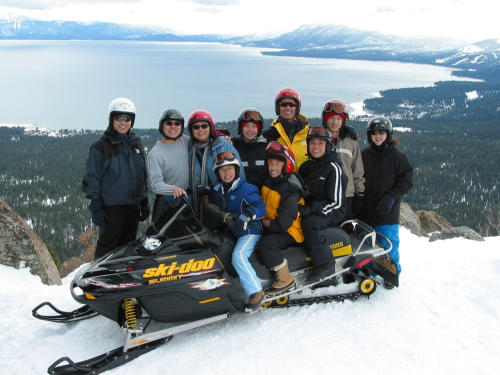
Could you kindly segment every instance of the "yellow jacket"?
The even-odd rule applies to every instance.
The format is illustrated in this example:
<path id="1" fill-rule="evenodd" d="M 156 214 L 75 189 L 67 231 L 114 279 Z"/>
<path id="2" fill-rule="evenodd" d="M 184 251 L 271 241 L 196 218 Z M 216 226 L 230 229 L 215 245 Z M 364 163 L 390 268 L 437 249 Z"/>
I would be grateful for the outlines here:
<path id="1" fill-rule="evenodd" d="M 306 117 L 299 114 L 298 116 L 303 120 L 307 122 L 306 126 L 295 135 L 291 142 L 289 138 L 284 129 L 282 124 L 276 118 L 271 125 L 273 127 L 277 130 L 280 136 L 277 140 L 279 143 L 290 148 L 294 154 L 295 160 L 295 167 L 293 172 L 298 172 L 300 165 L 308 159 L 307 152 L 307 144 L 306 140 L 307 136 L 310 126 L 309 122 Z"/>

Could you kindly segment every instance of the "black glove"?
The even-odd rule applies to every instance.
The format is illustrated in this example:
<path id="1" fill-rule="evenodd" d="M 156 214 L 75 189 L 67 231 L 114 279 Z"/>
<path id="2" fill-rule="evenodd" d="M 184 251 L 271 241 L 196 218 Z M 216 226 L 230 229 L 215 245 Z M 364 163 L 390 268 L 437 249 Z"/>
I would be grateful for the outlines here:
<path id="1" fill-rule="evenodd" d="M 258 217 L 257 216 L 255 212 L 255 211 L 251 205 L 248 205 L 245 210 L 245 214 L 250 220 L 254 220 Z"/>
<path id="2" fill-rule="evenodd" d="M 242 231 L 246 230 L 248 225 L 248 222 L 250 222 L 250 218 L 247 216 L 242 214 L 232 213 L 227 213 L 224 218 L 224 222 L 231 230 Z"/>
<path id="3" fill-rule="evenodd" d="M 299 207 L 298 209 L 301 216 L 304 217 L 311 215 L 312 211 L 311 207 L 306 205 L 299 205 Z"/>
<path id="4" fill-rule="evenodd" d="M 381 215 L 388 215 L 393 207 L 394 204 L 396 200 L 396 198 L 393 193 L 389 192 L 385 193 L 379 202 L 376 208 L 376 211 Z"/>
<path id="5" fill-rule="evenodd" d="M 353 199 L 352 206 L 352 216 L 353 218 L 357 216 L 361 211 L 363 207 L 364 203 L 364 195 L 355 195 Z"/>
<path id="6" fill-rule="evenodd" d="M 148 199 L 146 196 L 139 204 L 140 208 L 139 221 L 144 221 L 148 218 L 150 214 L 150 211 Z"/>
<path id="7" fill-rule="evenodd" d="M 102 201 L 96 199 L 92 199 L 89 207 L 91 211 L 92 217 L 92 221 L 95 225 L 99 227 L 103 227 L 105 225 L 106 221 L 106 213 Z"/>
<path id="8" fill-rule="evenodd" d="M 212 198 L 214 192 L 210 186 L 204 185 L 198 185 L 196 188 L 196 193 L 198 197 L 205 197 Z"/>

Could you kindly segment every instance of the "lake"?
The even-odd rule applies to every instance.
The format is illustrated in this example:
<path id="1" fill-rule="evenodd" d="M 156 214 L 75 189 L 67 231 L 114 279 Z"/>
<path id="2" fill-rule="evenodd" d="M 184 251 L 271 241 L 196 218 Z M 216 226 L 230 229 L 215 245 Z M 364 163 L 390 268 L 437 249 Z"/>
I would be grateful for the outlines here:
<path id="1" fill-rule="evenodd" d="M 0 124 L 28 123 L 51 129 L 104 129 L 107 125 L 107 106 L 112 99 L 124 95 L 135 102 L 137 110 L 136 128 L 156 128 L 161 112 L 168 107 L 177 107 L 187 118 L 194 109 L 206 109 L 212 113 L 216 121 L 227 121 L 236 119 L 241 109 L 249 106 L 258 108 L 266 118 L 274 117 L 274 96 L 281 87 L 290 86 L 300 91 L 302 98 L 302 113 L 309 117 L 318 117 L 325 102 L 332 98 L 339 98 L 350 104 L 362 102 L 366 98 L 376 96 L 379 91 L 391 88 L 430 86 L 436 81 L 458 79 L 451 76 L 452 69 L 428 65 L 388 62 L 267 56 L 259 54 L 263 49 L 211 43 L 184 43 L 96 41 L 4 41 L 0 42 L 0 81 L 3 87 L 0 93 L 1 105 Z"/>

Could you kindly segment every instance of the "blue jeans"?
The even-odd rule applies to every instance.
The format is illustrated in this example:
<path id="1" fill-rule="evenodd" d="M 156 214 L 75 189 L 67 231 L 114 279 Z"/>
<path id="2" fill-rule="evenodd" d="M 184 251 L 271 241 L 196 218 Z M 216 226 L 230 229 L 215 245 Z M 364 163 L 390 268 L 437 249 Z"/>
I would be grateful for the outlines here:
<path id="1" fill-rule="evenodd" d="M 394 260 L 396 264 L 397 268 L 398 274 L 399 275 L 401 271 L 401 267 L 399 262 L 400 258 L 399 253 L 399 242 L 400 244 L 399 235 L 399 224 L 395 224 L 391 225 L 379 225 L 375 226 L 375 231 L 384 235 L 389 238 L 392 243 L 392 248 L 389 254 Z M 383 248 L 388 248 L 388 242 L 383 238 L 377 235 L 377 240 L 385 247 Z"/>
<path id="2" fill-rule="evenodd" d="M 261 236 L 256 234 L 249 234 L 238 238 L 232 254 L 232 263 L 239 277 L 241 283 L 247 295 L 250 295 L 263 289 L 259 279 L 256 274 L 255 271 L 249 261 L 249 258 L 253 251 Z"/>

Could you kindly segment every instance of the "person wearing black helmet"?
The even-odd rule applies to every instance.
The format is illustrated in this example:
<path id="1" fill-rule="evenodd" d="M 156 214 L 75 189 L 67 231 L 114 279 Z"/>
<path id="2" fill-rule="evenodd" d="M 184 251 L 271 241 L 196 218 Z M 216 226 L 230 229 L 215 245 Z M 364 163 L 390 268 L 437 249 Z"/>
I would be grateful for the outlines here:
<path id="1" fill-rule="evenodd" d="M 85 173 L 82 182 L 82 188 L 91 202 L 89 207 L 92 213 L 92 222 L 100 229 L 94 255 L 96 259 L 104 255 L 116 247 L 123 245 L 135 239 L 139 222 L 147 219 L 150 213 L 147 195 L 147 178 L 145 162 L 145 152 L 141 140 L 132 131 L 135 122 L 136 112 L 134 103 L 126 98 L 116 98 L 108 106 L 108 122 L 107 129 L 102 137 L 90 147 Z"/>
<path id="2" fill-rule="evenodd" d="M 340 160 L 337 154 L 333 149 L 331 134 L 324 127 L 311 127 L 306 138 L 309 159 L 299 168 L 299 175 L 305 182 L 309 190 L 309 194 L 306 198 L 306 205 L 300 208 L 302 219 L 302 228 L 304 233 L 305 243 L 312 260 L 313 270 L 306 282 L 310 283 L 318 281 L 335 272 L 335 263 L 324 229 L 333 226 L 338 226 L 345 218 L 345 201 L 347 182 L 347 176 L 343 173 Z"/>
<path id="3" fill-rule="evenodd" d="M 289 270 L 287 259 L 283 257 L 282 250 L 295 244 L 304 242 L 304 238 L 300 222 L 299 206 L 304 204 L 304 197 L 307 193 L 307 189 L 297 174 L 293 173 L 295 165 L 295 160 L 292 150 L 276 141 L 272 141 L 267 146 L 265 155 L 268 174 L 261 189 L 262 198 L 266 206 L 266 214 L 262 221 L 264 228 L 264 233 L 256 248 L 264 265 L 275 273 L 272 285 L 265 292 L 269 295 L 276 295 L 284 293 L 295 286 L 295 281 Z"/>
<path id="4" fill-rule="evenodd" d="M 269 129 L 263 132 L 263 136 L 268 142 L 277 141 L 291 149 L 295 156 L 296 161 L 294 172 L 297 172 L 300 166 L 307 158 L 307 153 L 305 140 L 310 126 L 307 118 L 300 114 L 301 104 L 301 97 L 299 93 L 296 89 L 290 87 L 286 87 L 279 90 L 275 97 L 275 112 L 278 117 L 272 123 Z"/>
<path id="5" fill-rule="evenodd" d="M 347 105 L 342 101 L 338 99 L 330 99 L 324 106 L 322 113 L 322 123 L 323 127 L 327 128 L 332 136 L 333 146 L 342 162 L 342 168 L 348 179 L 346 194 L 346 219 L 351 219 L 356 217 L 363 203 L 365 186 L 364 175 L 364 170 L 358 138 L 359 137 L 356 131 L 348 125 L 349 117 L 349 113 Z"/>
<path id="6" fill-rule="evenodd" d="M 247 108 L 242 111 L 238 117 L 238 137 L 233 138 L 232 142 L 234 146 L 238 151 L 240 155 L 243 167 L 244 167 L 247 181 L 255 185 L 260 189 L 266 176 L 267 172 L 265 164 L 265 151 L 267 144 L 266 139 L 262 136 L 263 122 L 263 118 L 260 112 L 254 108 Z"/>
<path id="7" fill-rule="evenodd" d="M 365 201 L 359 216 L 360 219 L 375 227 L 376 231 L 389 238 L 392 243 L 392 249 L 390 254 L 396 263 L 398 274 L 402 271 L 399 261 L 399 225 L 401 196 L 409 192 L 413 185 L 413 169 L 408 160 L 407 156 L 398 149 L 399 142 L 393 135 L 393 127 L 391 122 L 387 117 L 377 116 L 369 121 L 367 127 L 367 138 L 369 145 L 362 152 L 365 174 Z M 383 286 L 390 289 L 394 286 L 386 281 Z M 379 240 L 385 245 L 385 241 L 381 236 Z"/>
<path id="8" fill-rule="evenodd" d="M 169 206 L 169 204 L 175 199 L 182 196 L 187 197 L 188 195 L 186 191 L 189 186 L 189 175 L 187 172 L 189 168 L 188 150 L 189 138 L 187 135 L 183 135 L 184 125 L 184 118 L 179 110 L 174 108 L 170 108 L 162 112 L 160 117 L 158 130 L 162 137 L 153 147 L 149 152 L 147 156 L 147 168 L 150 186 L 155 195 L 152 218 L 154 223 Z"/>

